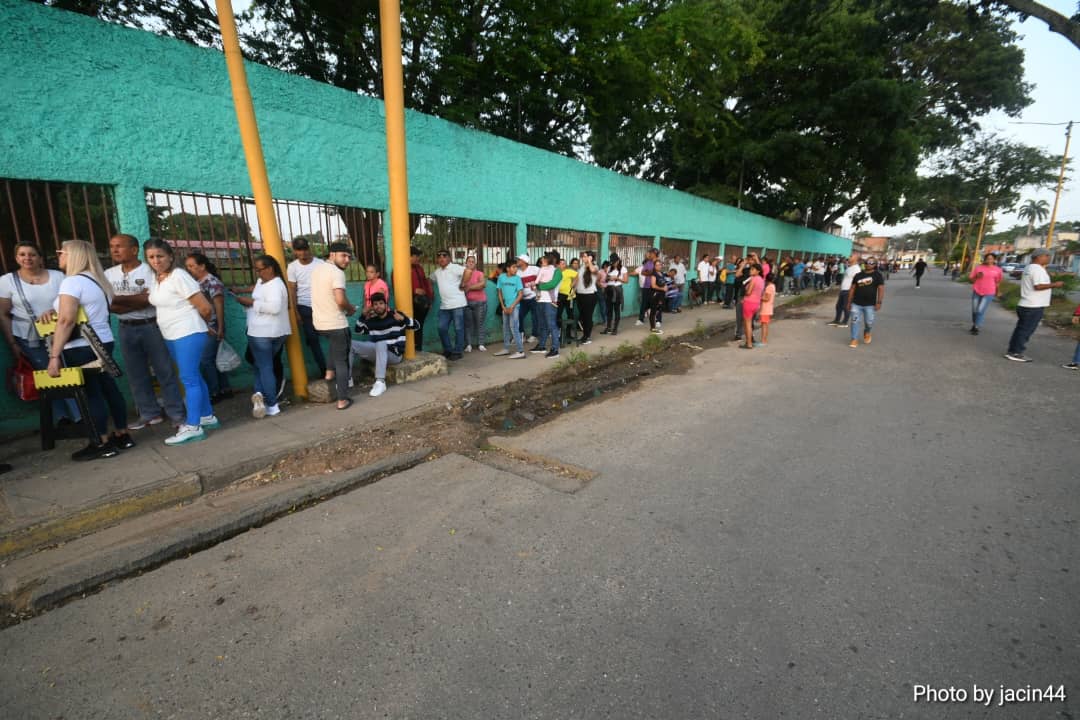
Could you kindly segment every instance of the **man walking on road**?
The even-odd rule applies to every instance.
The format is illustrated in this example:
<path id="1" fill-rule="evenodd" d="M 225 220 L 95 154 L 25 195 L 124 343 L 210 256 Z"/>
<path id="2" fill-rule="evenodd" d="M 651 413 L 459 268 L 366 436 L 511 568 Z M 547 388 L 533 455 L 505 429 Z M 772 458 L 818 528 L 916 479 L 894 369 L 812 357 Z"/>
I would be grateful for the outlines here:
<path id="1" fill-rule="evenodd" d="M 867 258 L 864 269 L 854 276 L 847 300 L 847 309 L 850 314 L 851 339 L 848 347 L 854 348 L 858 347 L 858 337 L 860 325 L 862 325 L 862 339 L 865 344 L 870 344 L 872 340 L 871 335 L 876 313 L 881 309 L 885 287 L 884 278 L 877 269 L 877 261 L 873 258 Z"/>
<path id="2" fill-rule="evenodd" d="M 970 333 L 978 336 L 987 309 L 994 298 L 999 292 L 999 286 L 1003 276 L 1003 272 L 997 264 L 997 253 L 990 252 L 985 255 L 983 263 L 972 270 L 969 277 L 973 282 L 972 309 L 972 319 L 973 323 Z"/>
<path id="3" fill-rule="evenodd" d="M 1052 289 L 1063 287 L 1063 281 L 1052 282 L 1045 268 L 1050 258 L 1049 250 L 1041 248 L 1032 252 L 1030 263 L 1026 267 L 1021 278 L 1021 296 L 1017 309 L 1018 320 L 1011 337 L 1005 358 L 1017 362 L 1032 362 L 1023 353 L 1030 338 L 1041 322 L 1046 307 L 1050 306 Z"/>
<path id="4" fill-rule="evenodd" d="M 914 265 L 912 273 L 915 277 L 915 287 L 921 288 L 921 279 L 927 268 L 927 264 L 921 256 Z"/>
<path id="5" fill-rule="evenodd" d="M 860 257 L 859 253 L 851 253 L 843 276 L 841 280 L 835 311 L 834 321 L 827 325 L 834 327 L 847 327 L 850 320 L 850 304 L 849 295 L 854 277 L 862 270 L 859 263 Z"/>
<path id="6" fill-rule="evenodd" d="M 325 261 L 314 257 L 307 240 L 298 237 L 291 243 L 295 258 L 286 268 L 287 285 L 293 305 L 296 309 L 298 325 L 302 332 L 307 345 L 318 368 L 320 376 L 325 376 L 327 369 L 325 357 L 321 346 L 320 337 L 313 322 L 311 291 L 311 277 L 314 270 Z"/>

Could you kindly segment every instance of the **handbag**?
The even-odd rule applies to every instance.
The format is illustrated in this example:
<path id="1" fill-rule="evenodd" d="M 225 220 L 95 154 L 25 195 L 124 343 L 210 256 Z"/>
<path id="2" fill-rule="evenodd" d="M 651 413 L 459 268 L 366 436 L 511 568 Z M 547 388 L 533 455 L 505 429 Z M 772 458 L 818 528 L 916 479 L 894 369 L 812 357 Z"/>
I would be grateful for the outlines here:
<path id="1" fill-rule="evenodd" d="M 25 357 L 20 356 L 15 364 L 9 371 L 9 386 L 13 394 L 20 400 L 30 402 L 38 400 L 39 395 L 34 380 L 34 369 Z"/>
<path id="2" fill-rule="evenodd" d="M 238 354 L 227 341 L 223 339 L 219 344 L 216 355 L 215 363 L 219 372 L 229 372 L 235 370 L 240 366 L 242 362 L 241 358 Z"/>

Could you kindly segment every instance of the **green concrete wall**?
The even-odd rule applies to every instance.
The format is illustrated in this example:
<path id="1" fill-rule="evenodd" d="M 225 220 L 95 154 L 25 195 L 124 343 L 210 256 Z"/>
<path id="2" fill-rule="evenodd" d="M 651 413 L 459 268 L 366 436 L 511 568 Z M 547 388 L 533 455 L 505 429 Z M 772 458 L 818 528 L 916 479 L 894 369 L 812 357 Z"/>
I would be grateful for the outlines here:
<path id="1" fill-rule="evenodd" d="M 20 0 L 0 0 L 0 76 L 5 97 L 0 106 L 0 177 L 102 183 L 114 186 L 121 229 L 144 239 L 149 232 L 143 191 L 148 188 L 251 196 L 251 190 L 237 129 L 224 59 L 221 53 Z M 849 241 L 742 211 L 413 112 L 406 113 L 410 208 L 414 212 L 518 223 L 518 246 L 524 246 L 525 224 L 826 253 L 848 253 Z M 388 207 L 382 102 L 251 63 L 247 67 L 274 196 L 286 199 L 374 208 Z M 6 393 L 0 403 L 0 430 L 18 413 Z M 433 321 L 426 334 L 435 337 Z"/>

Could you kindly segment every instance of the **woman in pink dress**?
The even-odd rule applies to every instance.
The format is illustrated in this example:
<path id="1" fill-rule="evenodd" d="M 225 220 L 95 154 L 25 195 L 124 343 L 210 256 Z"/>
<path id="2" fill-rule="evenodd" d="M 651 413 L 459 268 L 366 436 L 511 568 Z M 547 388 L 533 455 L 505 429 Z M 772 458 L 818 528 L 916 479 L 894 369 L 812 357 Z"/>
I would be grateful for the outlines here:
<path id="1" fill-rule="evenodd" d="M 762 276 L 762 267 L 758 264 L 751 264 L 750 269 L 750 277 L 744 281 L 745 291 L 743 303 L 743 335 L 746 343 L 740 347 L 747 349 L 753 349 L 753 318 L 761 308 L 764 285 L 764 280 Z"/>

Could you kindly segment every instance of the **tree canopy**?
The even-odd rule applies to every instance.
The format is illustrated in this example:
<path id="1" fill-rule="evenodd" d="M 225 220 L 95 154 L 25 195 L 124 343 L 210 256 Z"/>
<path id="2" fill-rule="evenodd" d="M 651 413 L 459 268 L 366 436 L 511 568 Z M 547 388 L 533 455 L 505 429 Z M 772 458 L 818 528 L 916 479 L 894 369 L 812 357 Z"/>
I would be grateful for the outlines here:
<path id="1" fill-rule="evenodd" d="M 465 125 L 768 215 L 823 229 L 848 213 L 857 221 L 897 222 L 908 212 L 904 199 L 920 187 L 916 169 L 928 156 L 959 144 L 979 130 L 979 118 L 993 109 L 1016 115 L 1030 100 L 1023 78 L 1023 54 L 1010 27 L 1011 11 L 994 2 L 923 0 L 416 0 L 403 5 L 402 34 L 407 106 Z M 373 0 L 256 0 L 239 18 L 245 51 L 256 61 L 367 95 L 382 96 L 377 2 Z M 213 5 L 207 0 L 38 0 L 204 45 L 220 45 Z"/>

